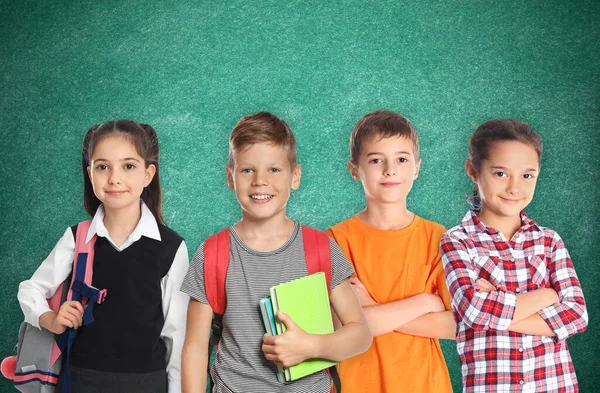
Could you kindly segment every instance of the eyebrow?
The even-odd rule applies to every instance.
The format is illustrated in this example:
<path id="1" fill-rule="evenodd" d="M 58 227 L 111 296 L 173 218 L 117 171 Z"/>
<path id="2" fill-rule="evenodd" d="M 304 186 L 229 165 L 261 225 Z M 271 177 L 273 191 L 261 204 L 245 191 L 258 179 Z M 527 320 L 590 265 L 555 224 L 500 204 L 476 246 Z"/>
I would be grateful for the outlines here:
<path id="1" fill-rule="evenodd" d="M 508 169 L 508 168 L 501 166 L 492 166 L 489 168 L 494 169 L 495 169 L 507 171 Z M 528 168 L 524 170 L 527 172 L 536 172 L 539 170 L 532 168 Z"/>
<path id="2" fill-rule="evenodd" d="M 367 157 L 374 155 L 382 155 L 385 153 L 379 152 L 372 152 L 367 154 Z M 396 154 L 405 154 L 409 155 L 412 154 L 408 151 L 397 151 L 393 153 Z"/>
<path id="3" fill-rule="evenodd" d="M 240 162 L 235 164 L 237 165 L 235 166 L 250 167 L 257 167 L 258 165 L 254 164 L 256 163 L 248 162 Z M 265 164 L 266 167 L 285 166 L 285 162 L 281 162 L 277 163 L 278 162 L 271 162 L 273 163 L 269 163 Z"/>
<path id="4" fill-rule="evenodd" d="M 127 158 L 122 159 L 119 161 L 135 161 L 139 163 L 141 161 L 133 157 L 129 157 Z M 96 162 L 110 162 L 109 160 L 101 158 L 99 158 L 92 161 Z"/>

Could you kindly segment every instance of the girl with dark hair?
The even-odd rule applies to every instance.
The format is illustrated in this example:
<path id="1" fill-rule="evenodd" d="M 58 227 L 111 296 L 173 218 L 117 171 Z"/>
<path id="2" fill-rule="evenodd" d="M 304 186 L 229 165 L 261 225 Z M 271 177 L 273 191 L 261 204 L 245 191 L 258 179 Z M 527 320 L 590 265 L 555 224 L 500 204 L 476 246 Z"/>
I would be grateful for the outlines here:
<path id="1" fill-rule="evenodd" d="M 457 347 L 462 366 L 463 392 L 578 392 L 578 386 L 566 339 L 587 329 L 588 318 L 584 296 L 568 252 L 560 236 L 552 230 L 541 226 L 527 216 L 523 210 L 532 200 L 541 165 L 542 143 L 540 136 L 523 122 L 507 119 L 495 119 L 480 125 L 470 139 L 466 170 L 474 185 L 474 196 L 469 198 L 474 205 L 460 224 L 446 232 L 441 239 L 442 259 L 457 327 Z"/>
<path id="2" fill-rule="evenodd" d="M 29 280 L 20 283 L 18 296 L 26 321 L 37 327 L 59 334 L 71 327 L 78 330 L 70 355 L 69 378 L 71 391 L 78 393 L 115 392 L 180 392 L 180 359 L 185 330 L 185 318 L 188 299 L 179 289 L 188 266 L 188 256 L 185 243 L 179 235 L 164 225 L 161 206 L 162 201 L 159 174 L 159 147 L 156 133 L 152 127 L 126 120 L 115 120 L 92 127 L 85 137 L 82 150 L 82 166 L 84 182 L 84 205 L 92 220 L 86 239 L 90 241 L 95 236 L 92 286 L 108 290 L 106 300 L 94 308 L 94 322 L 84 326 L 82 322 L 84 307 L 80 302 L 66 301 L 57 313 L 50 310 L 46 301 L 72 272 L 76 226 L 68 228 L 53 250 Z M 66 384 L 63 370 L 57 392 Z"/>

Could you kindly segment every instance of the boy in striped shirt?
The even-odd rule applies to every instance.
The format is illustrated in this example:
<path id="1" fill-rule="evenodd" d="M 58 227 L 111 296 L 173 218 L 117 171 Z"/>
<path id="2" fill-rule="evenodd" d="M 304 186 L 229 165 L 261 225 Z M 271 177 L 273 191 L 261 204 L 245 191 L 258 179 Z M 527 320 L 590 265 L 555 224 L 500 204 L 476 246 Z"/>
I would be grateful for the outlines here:
<path id="1" fill-rule="evenodd" d="M 302 170 L 296 160 L 295 138 L 288 125 L 273 114 L 261 112 L 242 118 L 234 128 L 230 137 L 229 161 L 226 167 L 228 187 L 234 190 L 242 211 L 242 218 L 230 228 L 230 260 L 226 280 L 227 307 L 223 316 L 223 333 L 211 374 L 215 385 L 214 392 L 329 392 L 331 388 L 329 376 L 322 371 L 285 385 L 278 382 L 276 376 L 276 364 L 286 368 L 311 358 L 322 358 L 339 361 L 365 351 L 371 344 L 372 336 L 359 303 L 353 293 L 348 279 L 354 271 L 335 242 L 330 241 L 331 265 L 330 303 L 342 323 L 342 327 L 330 335 L 311 335 L 303 331 L 286 315 L 279 311 L 277 316 L 287 327 L 285 334 L 267 337 L 257 308 L 259 299 L 269 295 L 269 287 L 304 276 L 307 272 L 303 248 L 302 227 L 286 216 L 286 206 L 292 189 L 298 189 Z M 204 278 L 204 249 L 202 245 L 196 253 L 182 287 L 183 291 L 191 296 L 188 312 L 188 329 L 182 355 L 182 385 L 184 393 L 205 392 L 206 374 L 197 370 L 205 370 L 208 360 L 208 345 L 213 312 L 207 300 Z"/>

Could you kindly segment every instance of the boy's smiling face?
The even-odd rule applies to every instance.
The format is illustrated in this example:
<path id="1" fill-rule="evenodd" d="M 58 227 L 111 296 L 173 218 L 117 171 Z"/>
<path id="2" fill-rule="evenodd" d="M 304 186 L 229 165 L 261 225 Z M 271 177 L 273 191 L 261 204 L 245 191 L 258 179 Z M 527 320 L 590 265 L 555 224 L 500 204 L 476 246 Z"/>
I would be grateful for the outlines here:
<path id="1" fill-rule="evenodd" d="M 236 196 L 241 207 L 244 219 L 256 221 L 262 221 L 281 216 L 285 217 L 286 212 L 285 208 L 290 195 L 290 190 L 298 188 L 300 184 L 301 170 L 300 165 L 296 164 L 294 168 L 291 167 L 287 148 L 278 146 L 268 143 L 257 143 L 235 152 L 234 165 L 226 168 L 228 185 L 230 189 L 235 189 Z"/>
<path id="2" fill-rule="evenodd" d="M 376 135 L 363 143 L 357 165 L 348 161 L 348 167 L 353 178 L 362 182 L 367 200 L 382 203 L 406 203 L 406 198 L 418 174 L 421 160 L 415 157 L 412 140 L 404 137 L 396 137 L 382 138 Z"/>

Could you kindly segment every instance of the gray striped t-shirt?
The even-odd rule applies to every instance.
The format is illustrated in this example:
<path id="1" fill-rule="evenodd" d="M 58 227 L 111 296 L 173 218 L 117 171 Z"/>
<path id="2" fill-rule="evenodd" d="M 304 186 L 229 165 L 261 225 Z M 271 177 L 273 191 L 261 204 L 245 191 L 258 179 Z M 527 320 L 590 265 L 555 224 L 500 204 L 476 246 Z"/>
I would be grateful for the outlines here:
<path id="1" fill-rule="evenodd" d="M 313 374 L 285 386 L 277 381 L 275 364 L 265 358 L 261 348 L 263 336 L 265 332 L 259 310 L 259 299 L 269 295 L 269 288 L 275 285 L 308 275 L 305 261 L 301 226 L 297 222 L 291 236 L 279 249 L 267 252 L 262 252 L 251 249 L 244 243 L 232 227 L 230 228 L 231 246 L 231 256 L 226 279 L 227 306 L 223 318 L 223 333 L 216 358 L 211 370 L 216 393 L 266 393 L 285 392 L 328 393 L 331 389 L 328 375 L 324 372 Z M 181 290 L 198 301 L 207 304 L 204 280 L 204 256 L 203 243 L 194 256 L 187 274 L 183 282 Z M 332 273 L 331 290 L 353 274 L 353 270 L 343 253 L 334 241 L 330 238 Z"/>

